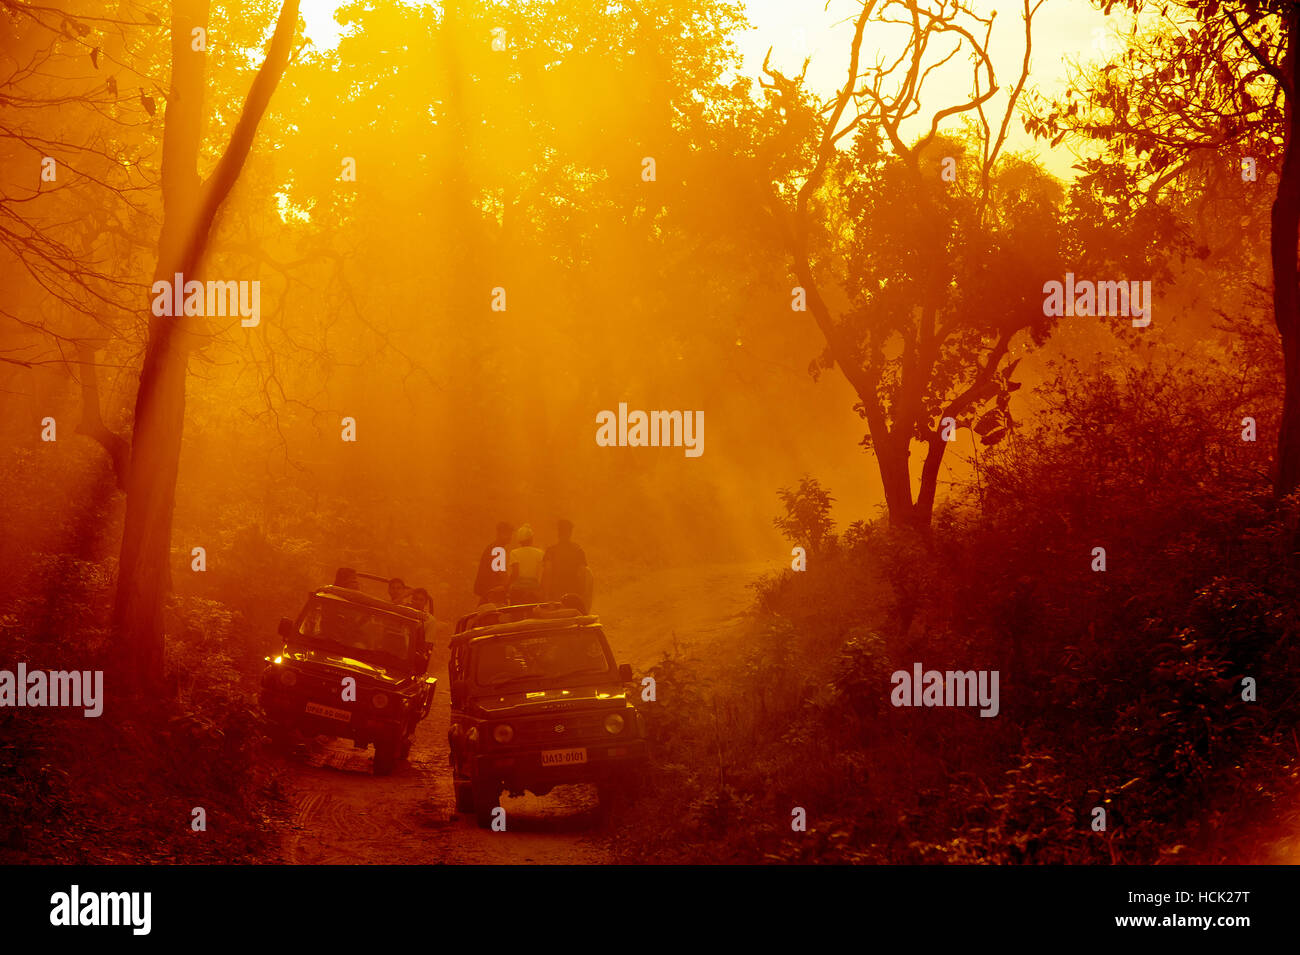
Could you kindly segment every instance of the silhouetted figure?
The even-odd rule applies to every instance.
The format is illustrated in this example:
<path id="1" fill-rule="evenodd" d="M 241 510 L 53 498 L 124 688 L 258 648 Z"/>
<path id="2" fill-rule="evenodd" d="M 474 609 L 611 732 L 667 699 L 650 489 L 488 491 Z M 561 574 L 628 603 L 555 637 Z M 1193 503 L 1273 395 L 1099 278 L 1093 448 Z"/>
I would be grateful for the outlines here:
<path id="1" fill-rule="evenodd" d="M 353 568 L 345 567 L 337 569 L 334 581 L 334 586 L 342 587 L 355 590 L 360 588 L 359 579 L 356 572 Z"/>
<path id="2" fill-rule="evenodd" d="M 585 596 L 586 585 L 584 569 L 588 565 L 584 550 L 571 540 L 574 525 L 569 520 L 560 520 L 557 525 L 558 542 L 546 549 L 543 561 L 543 592 L 546 600 L 557 600 L 567 594 Z"/>
<path id="3" fill-rule="evenodd" d="M 541 590 L 542 563 L 545 555 L 541 549 L 533 545 L 533 533 L 531 527 L 525 523 L 518 531 L 519 546 L 510 552 L 509 565 L 509 583 L 508 598 L 511 603 L 529 603 L 538 602 L 542 599 Z"/>
<path id="4" fill-rule="evenodd" d="M 490 603 L 498 604 L 504 602 L 509 581 L 508 557 L 513 529 L 509 523 L 501 522 L 497 526 L 495 540 L 485 548 L 480 558 L 474 588 L 479 604 Z M 493 551 L 500 547 L 500 559 L 496 561 L 499 570 L 493 568 L 494 558 Z"/>
<path id="5" fill-rule="evenodd" d="M 409 589 L 402 579 L 395 577 L 388 581 L 388 591 L 390 602 L 401 604 L 409 592 Z"/>

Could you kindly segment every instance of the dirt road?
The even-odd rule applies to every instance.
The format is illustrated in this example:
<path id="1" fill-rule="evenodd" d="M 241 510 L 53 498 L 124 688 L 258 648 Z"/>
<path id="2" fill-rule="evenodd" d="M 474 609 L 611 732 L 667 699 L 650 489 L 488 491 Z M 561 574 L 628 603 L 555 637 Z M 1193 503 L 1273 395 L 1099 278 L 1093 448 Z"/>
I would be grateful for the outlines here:
<path id="1" fill-rule="evenodd" d="M 296 812 L 275 861 L 297 864 L 596 863 L 607 861 L 605 842 L 612 833 L 597 826 L 595 792 L 584 786 L 558 787 L 546 797 L 501 797 L 507 820 L 507 832 L 480 830 L 470 816 L 455 814 L 446 740 L 450 716 L 443 646 L 429 671 L 440 680 L 433 708 L 418 729 L 410 757 L 387 779 L 371 775 L 371 751 L 354 751 L 348 741 L 316 741 L 307 753 L 286 758 L 286 784 Z M 774 564 L 748 564 L 672 568 L 645 574 L 606 593 L 597 591 L 594 608 L 601 616 L 616 658 L 642 673 L 676 643 L 683 648 L 698 648 L 737 629 L 753 596 L 748 584 Z"/>

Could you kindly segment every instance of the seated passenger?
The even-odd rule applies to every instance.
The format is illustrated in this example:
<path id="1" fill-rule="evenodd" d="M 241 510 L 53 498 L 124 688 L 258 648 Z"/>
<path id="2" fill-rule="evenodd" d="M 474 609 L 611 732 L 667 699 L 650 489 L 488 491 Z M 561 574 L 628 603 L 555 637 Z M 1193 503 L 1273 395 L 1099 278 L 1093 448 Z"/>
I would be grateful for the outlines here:
<path id="1" fill-rule="evenodd" d="M 487 685 L 503 683 L 528 672 L 528 668 L 518 651 L 503 642 L 491 641 L 480 651 L 476 678 L 478 682 Z"/>
<path id="2" fill-rule="evenodd" d="M 405 584 L 403 580 L 395 577 L 388 581 L 388 591 L 390 603 L 391 602 L 400 604 L 409 592 L 409 588 Z"/>
<path id="3" fill-rule="evenodd" d="M 403 604 L 431 616 L 432 612 L 431 598 L 426 589 L 421 587 L 409 591 Z"/>
<path id="4" fill-rule="evenodd" d="M 382 637 L 375 649 L 399 658 L 404 658 L 408 655 L 409 645 L 409 633 L 401 626 L 385 627 Z"/>
<path id="5" fill-rule="evenodd" d="M 425 624 L 426 631 L 431 632 L 434 622 L 433 610 L 430 596 L 425 588 L 416 588 L 409 593 L 406 604 L 420 613 Z"/>

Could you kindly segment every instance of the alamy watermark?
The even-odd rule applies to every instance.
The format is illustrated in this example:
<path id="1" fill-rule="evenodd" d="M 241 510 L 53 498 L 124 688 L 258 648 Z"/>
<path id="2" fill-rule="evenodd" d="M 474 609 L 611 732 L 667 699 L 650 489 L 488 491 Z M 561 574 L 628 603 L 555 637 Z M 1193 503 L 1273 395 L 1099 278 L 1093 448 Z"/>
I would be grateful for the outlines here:
<path id="1" fill-rule="evenodd" d="M 1075 280 L 1073 272 L 1066 272 L 1064 283 L 1053 280 L 1046 282 L 1043 287 L 1044 294 L 1043 315 L 1050 317 L 1098 316 L 1103 317 L 1132 317 L 1132 327 L 1145 327 L 1151 324 L 1151 281 L 1107 281 Z"/>
<path id="2" fill-rule="evenodd" d="M 25 663 L 19 663 L 16 671 L 0 670 L 0 707 L 83 707 L 85 717 L 99 717 L 103 710 L 103 671 L 53 671 L 33 670 L 29 672 Z"/>
<path id="3" fill-rule="evenodd" d="M 629 411 L 626 402 L 619 402 L 618 411 L 602 410 L 596 416 L 597 431 L 595 437 L 597 445 L 601 447 L 684 447 L 686 457 L 699 457 L 703 452 L 703 411 Z"/>
<path id="4" fill-rule="evenodd" d="M 151 305 L 152 314 L 157 317 L 200 316 L 240 316 L 242 327 L 256 327 L 260 322 L 260 280 L 221 281 L 211 280 L 205 283 L 196 280 L 186 281 L 181 273 L 175 273 L 173 281 L 161 279 L 153 283 L 152 292 L 155 297 Z"/>
<path id="5" fill-rule="evenodd" d="M 912 671 L 898 670 L 891 675 L 891 683 L 895 685 L 891 695 L 891 704 L 896 707 L 922 706 L 929 707 L 951 707 L 980 706 L 980 717 L 995 717 L 999 711 L 999 671 L 976 670 L 954 671 L 924 670 L 919 662 L 913 664 Z"/>
<path id="6" fill-rule="evenodd" d="M 56 892 L 51 897 L 50 924 L 54 926 L 131 926 L 134 935 L 148 935 L 151 930 L 151 893 L 147 891 L 119 892 L 82 892 L 77 884 L 73 884 L 68 892 Z"/>

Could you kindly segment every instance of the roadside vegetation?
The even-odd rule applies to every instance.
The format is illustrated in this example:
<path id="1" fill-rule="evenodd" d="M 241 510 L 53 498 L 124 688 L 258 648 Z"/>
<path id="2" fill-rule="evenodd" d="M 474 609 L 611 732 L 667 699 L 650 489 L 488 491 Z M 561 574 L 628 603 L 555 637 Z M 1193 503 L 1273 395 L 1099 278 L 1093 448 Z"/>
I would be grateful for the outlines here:
<path id="1" fill-rule="evenodd" d="M 154 696 L 127 697 L 116 692 L 122 677 L 121 659 L 108 626 L 112 592 L 112 563 L 43 556 L 36 561 L 23 591 L 46 596 L 8 601 L 0 618 L 0 644 L 31 669 L 66 669 L 70 659 L 82 670 L 104 670 L 103 714 L 89 719 L 81 709 L 0 709 L 0 774 L 8 780 L 0 790 L 0 863 L 223 863 L 256 861 L 275 845 L 281 792 L 269 763 L 260 756 L 264 721 L 256 702 L 255 649 L 249 645 L 241 615 L 220 603 L 195 597 L 181 598 L 170 606 L 165 690 Z"/>
<path id="2" fill-rule="evenodd" d="M 929 536 L 875 522 L 855 522 L 841 534 L 826 534 L 831 495 L 812 478 L 783 495 L 786 512 L 777 522 L 794 544 L 816 543 L 804 572 L 788 570 L 758 583 L 752 624 L 736 647 L 715 646 L 691 659 L 669 655 L 654 669 L 659 701 L 647 706 L 654 734 L 654 785 L 622 845 L 626 857 L 656 861 L 1122 863 L 1263 861 L 1257 834 L 1295 795 L 1300 690 L 1296 573 L 1300 502 L 1270 495 L 1266 446 L 1242 440 L 1242 423 L 1270 385 L 1268 368 L 1248 377 L 1203 355 L 1154 361 L 1140 371 L 1118 363 L 1060 365 L 1039 392 L 1044 411 L 1007 441 L 982 453 L 976 477 L 939 510 Z M 939 670 L 995 669 L 1001 672 L 1001 713 L 983 719 L 974 708 L 897 708 L 890 705 L 890 674 L 917 663 Z M 806 809 L 807 832 L 791 831 L 794 808 Z M 1106 831 L 1093 831 L 1095 806 L 1106 810 Z M 1095 547 L 1105 547 L 1106 570 L 1094 571 Z M 1256 700 L 1243 700 L 1245 678 L 1255 680 Z"/>

